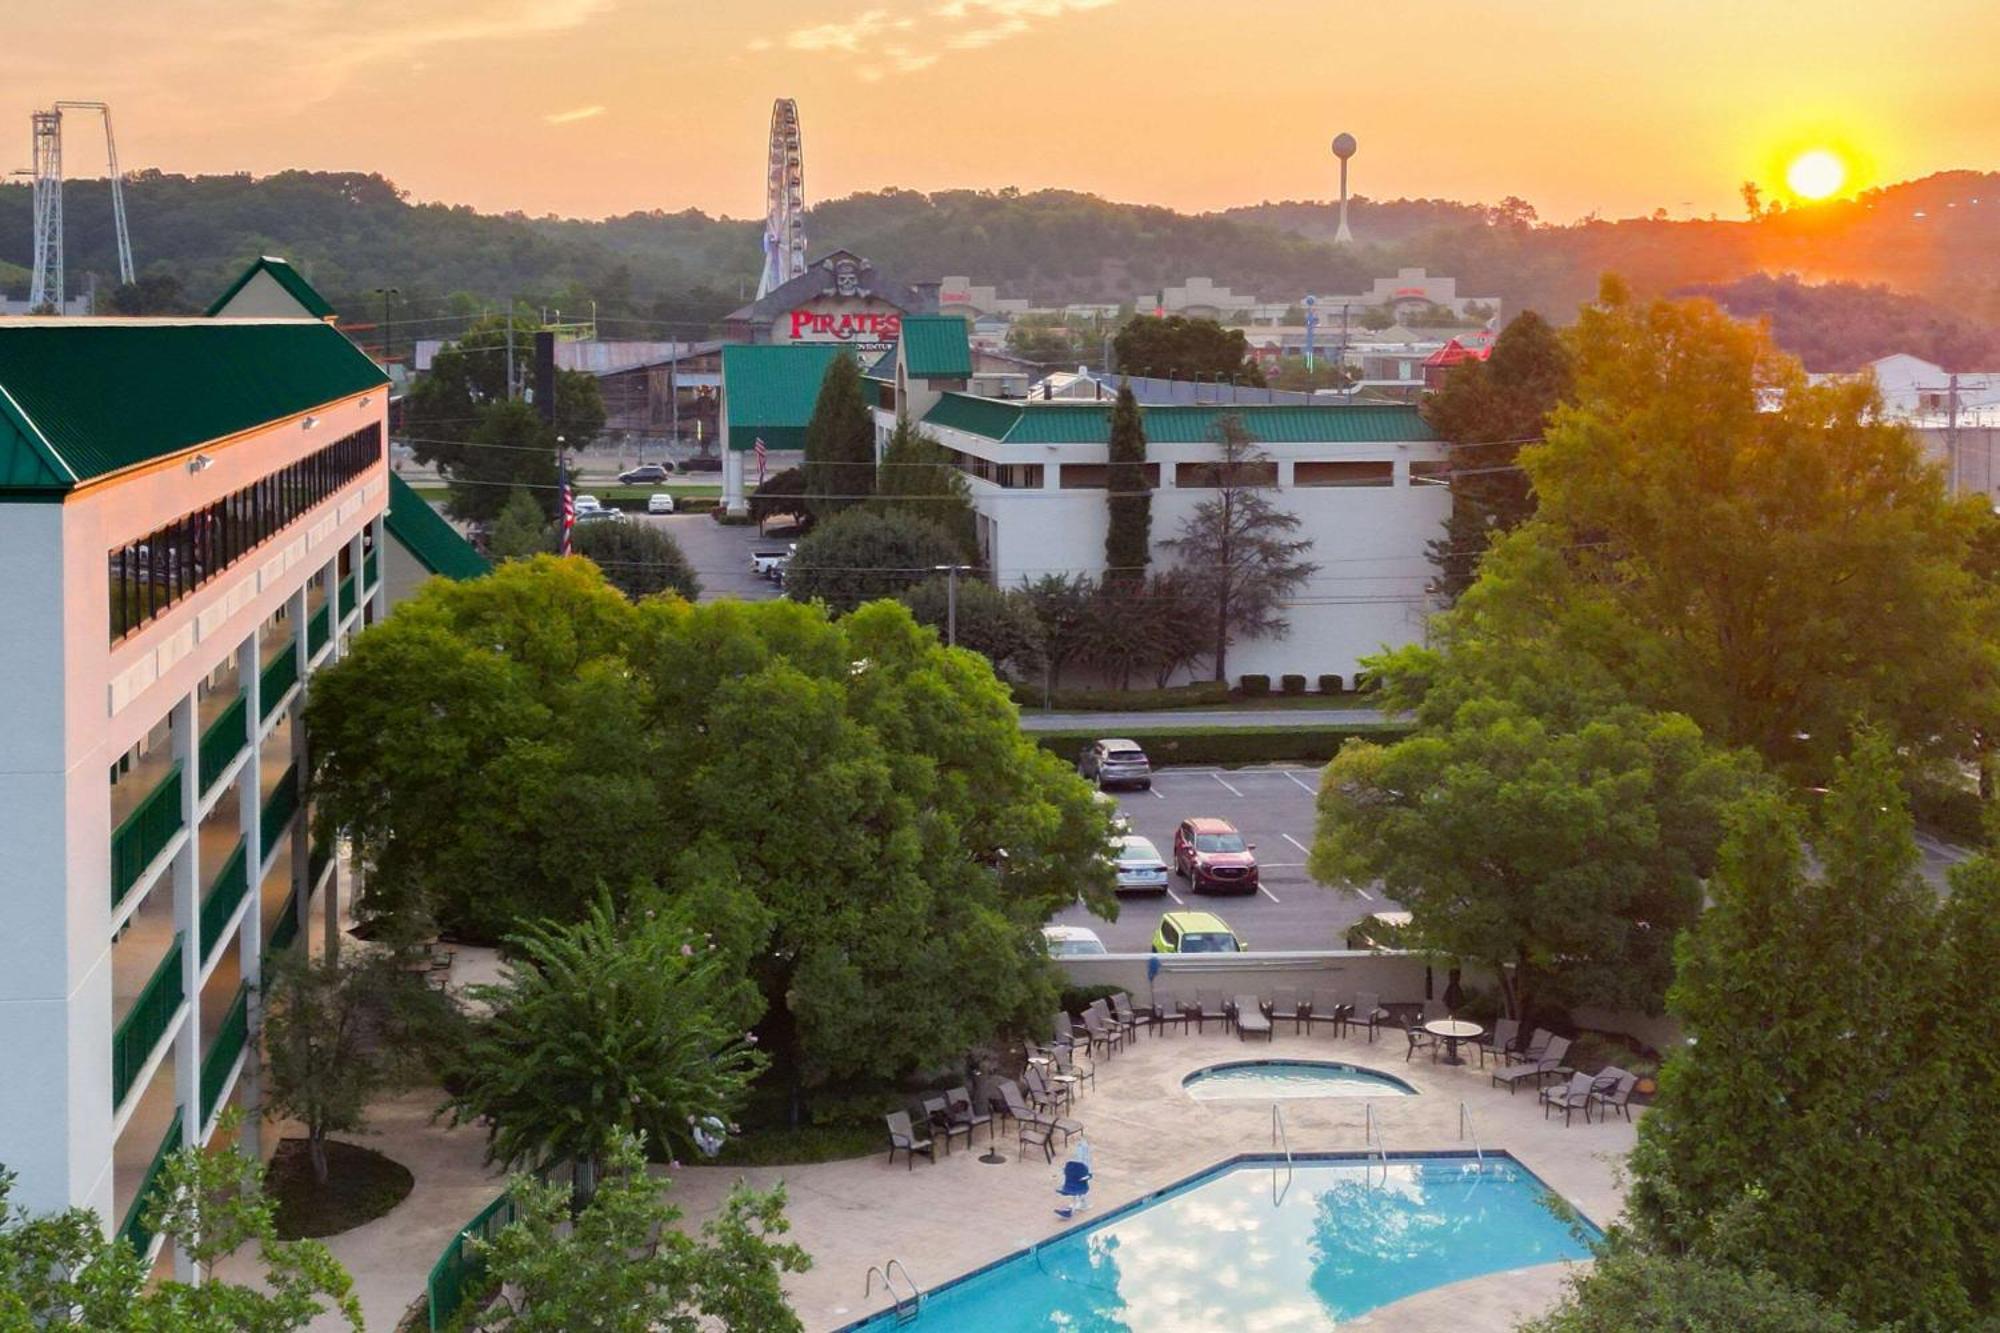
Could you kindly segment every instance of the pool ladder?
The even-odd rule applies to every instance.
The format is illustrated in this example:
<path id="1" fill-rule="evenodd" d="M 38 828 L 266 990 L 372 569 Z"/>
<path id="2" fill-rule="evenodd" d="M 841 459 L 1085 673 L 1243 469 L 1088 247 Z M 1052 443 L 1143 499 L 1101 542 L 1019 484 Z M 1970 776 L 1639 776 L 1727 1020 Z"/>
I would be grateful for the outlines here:
<path id="1" fill-rule="evenodd" d="M 1483 1151 L 1480 1146 L 1475 1126 L 1466 1103 L 1461 1101 L 1459 1109 L 1459 1136 L 1462 1142 L 1469 1137 L 1474 1147 L 1476 1161 L 1483 1167 Z"/>
<path id="2" fill-rule="evenodd" d="M 1272 1147 L 1283 1146 L 1286 1170 L 1285 1183 L 1282 1190 L 1277 1187 L 1275 1168 L 1273 1174 L 1274 1207 L 1282 1203 L 1283 1197 L 1289 1190 L 1293 1177 L 1293 1156 L 1289 1144 L 1279 1104 L 1274 1102 L 1272 1106 Z"/>
<path id="3" fill-rule="evenodd" d="M 1385 1186 L 1388 1182 L 1390 1169 L 1385 1147 L 1376 1118 L 1373 1103 L 1364 1103 L 1365 1119 L 1364 1123 L 1365 1145 L 1373 1157 L 1380 1162 L 1384 1173 L 1382 1182 Z"/>
<path id="4" fill-rule="evenodd" d="M 871 1266 L 868 1271 L 864 1302 L 872 1295 L 875 1278 L 879 1276 L 885 1291 L 893 1299 L 893 1310 L 899 1324 L 913 1321 L 921 1311 L 922 1293 L 899 1258 L 891 1258 L 886 1264 Z M 909 1287 L 910 1295 L 906 1298 L 897 1292 L 891 1280 L 892 1274 L 899 1271 Z"/>

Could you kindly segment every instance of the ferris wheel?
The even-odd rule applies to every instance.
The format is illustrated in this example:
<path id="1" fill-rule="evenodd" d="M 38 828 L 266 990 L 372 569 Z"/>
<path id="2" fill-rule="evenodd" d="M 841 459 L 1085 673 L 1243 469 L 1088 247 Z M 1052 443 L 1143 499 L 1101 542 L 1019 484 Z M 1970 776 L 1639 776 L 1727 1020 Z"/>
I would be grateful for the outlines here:
<path id="1" fill-rule="evenodd" d="M 757 293 L 759 298 L 805 272 L 806 244 L 804 217 L 802 142 L 796 101 L 784 98 L 774 101 L 770 131 L 767 174 L 767 217 L 763 240 L 764 262 Z"/>

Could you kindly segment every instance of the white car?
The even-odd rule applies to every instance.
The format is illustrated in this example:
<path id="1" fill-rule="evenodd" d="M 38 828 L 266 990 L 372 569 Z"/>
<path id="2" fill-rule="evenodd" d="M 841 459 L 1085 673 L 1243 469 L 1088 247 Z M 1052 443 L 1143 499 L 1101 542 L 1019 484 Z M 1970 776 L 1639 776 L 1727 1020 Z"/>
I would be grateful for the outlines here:
<path id="1" fill-rule="evenodd" d="M 1127 835 L 1114 840 L 1112 854 L 1117 873 L 1116 892 L 1146 892 L 1164 894 L 1168 891 L 1169 870 L 1153 842 L 1143 836 Z"/>
<path id="2" fill-rule="evenodd" d="M 600 511 L 603 507 L 595 494 L 581 493 L 573 497 L 573 510 L 576 515 Z"/>
<path id="3" fill-rule="evenodd" d="M 672 515 L 675 511 L 673 496 L 669 493 L 657 492 L 650 495 L 647 502 L 647 512 L 651 515 Z"/>
<path id="4" fill-rule="evenodd" d="M 1041 928 L 1050 957 L 1057 957 L 1106 954 L 1108 950 L 1094 931 L 1084 927 L 1052 925 Z"/>

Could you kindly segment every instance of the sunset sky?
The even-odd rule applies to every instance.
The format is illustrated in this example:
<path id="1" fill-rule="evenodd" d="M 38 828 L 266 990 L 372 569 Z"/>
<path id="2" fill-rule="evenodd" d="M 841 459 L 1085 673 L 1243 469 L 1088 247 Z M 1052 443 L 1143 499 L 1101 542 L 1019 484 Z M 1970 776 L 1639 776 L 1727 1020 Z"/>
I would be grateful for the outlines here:
<path id="1" fill-rule="evenodd" d="M 1501 0 L 1355 5 L 1326 0 L 423 0 L 55 0 L 9 7 L 0 117 L 8 170 L 29 164 L 28 110 L 60 97 L 112 103 L 124 166 L 191 173 L 302 168 L 380 171 L 420 199 L 578 216 L 691 207 L 743 217 L 762 213 L 762 150 L 773 97 L 800 101 L 811 201 L 879 187 L 1063 187 L 1192 210 L 1333 192 L 1332 134 L 1357 135 L 1354 189 L 1371 196 L 1526 197 L 1546 216 L 1741 213 L 1737 184 L 1750 177 L 1782 196 L 1786 164 L 1801 151 L 1830 146 L 1847 162 L 1850 190 L 1956 167 L 2000 168 L 2000 5 L 1981 0 Z M 70 175 L 101 173 L 103 146 L 84 133 L 66 140 Z"/>

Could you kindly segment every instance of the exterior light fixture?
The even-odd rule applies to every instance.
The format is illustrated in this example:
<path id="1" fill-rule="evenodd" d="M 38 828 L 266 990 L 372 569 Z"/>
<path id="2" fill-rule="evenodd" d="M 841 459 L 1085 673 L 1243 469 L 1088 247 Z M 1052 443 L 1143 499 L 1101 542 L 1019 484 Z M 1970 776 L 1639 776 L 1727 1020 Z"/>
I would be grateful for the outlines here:
<path id="1" fill-rule="evenodd" d="M 319 424 L 319 418 L 312 415 L 307 415 L 302 422 L 302 429 L 309 431 L 316 428 Z"/>
<path id="2" fill-rule="evenodd" d="M 369 405 L 372 401 L 372 395 L 363 395 L 359 400 L 358 406 L 365 407 Z"/>
<path id="3" fill-rule="evenodd" d="M 197 454 L 189 460 L 187 466 L 190 473 L 199 473 L 209 468 L 215 462 L 209 454 Z"/>

